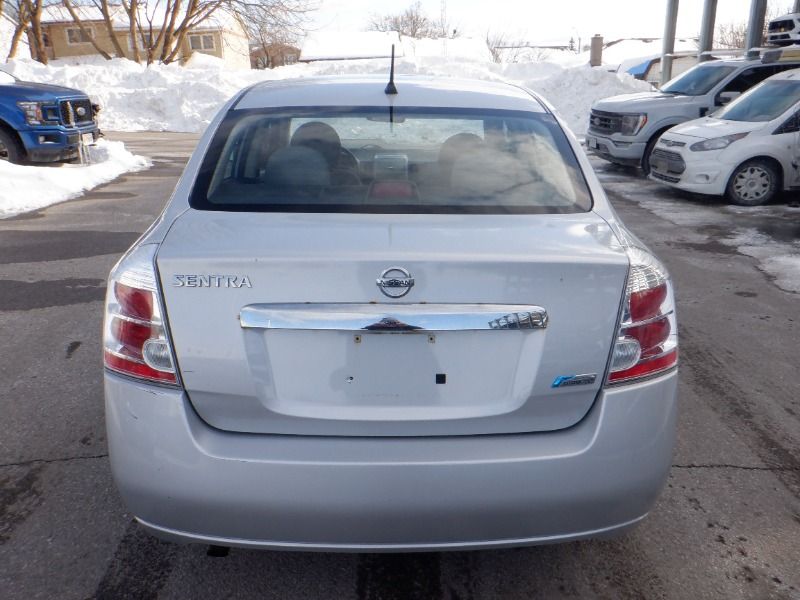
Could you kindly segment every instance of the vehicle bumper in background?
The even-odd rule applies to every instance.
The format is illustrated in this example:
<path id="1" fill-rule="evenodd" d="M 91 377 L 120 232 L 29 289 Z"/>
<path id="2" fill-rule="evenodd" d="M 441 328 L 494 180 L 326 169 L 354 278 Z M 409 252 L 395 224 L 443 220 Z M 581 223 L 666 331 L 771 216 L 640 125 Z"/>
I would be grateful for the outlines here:
<path id="1" fill-rule="evenodd" d="M 49 127 L 34 128 L 19 132 L 27 153 L 27 157 L 30 162 L 54 162 L 70 160 L 79 157 L 80 151 L 81 136 L 85 136 L 86 142 L 90 136 L 92 142 L 96 141 L 99 130 L 95 124 L 82 127 L 68 129 L 61 127 Z"/>
<path id="2" fill-rule="evenodd" d="M 640 142 L 629 142 L 618 140 L 588 132 L 586 135 L 586 146 L 589 151 L 600 157 L 615 163 L 633 166 L 640 165 L 645 149 L 646 143 Z"/>
<path id="3" fill-rule="evenodd" d="M 553 433 L 415 438 L 347 438 L 230 433 L 211 428 L 199 419 L 182 391 L 141 384 L 107 372 L 105 378 L 106 414 L 111 465 L 119 489 L 129 509 L 151 533 L 175 541 L 257 548 L 340 551 L 393 551 L 483 548 L 548 543 L 620 533 L 643 518 L 655 502 L 669 471 L 675 434 L 677 372 L 656 379 L 603 391 L 586 418 L 571 428 Z"/>

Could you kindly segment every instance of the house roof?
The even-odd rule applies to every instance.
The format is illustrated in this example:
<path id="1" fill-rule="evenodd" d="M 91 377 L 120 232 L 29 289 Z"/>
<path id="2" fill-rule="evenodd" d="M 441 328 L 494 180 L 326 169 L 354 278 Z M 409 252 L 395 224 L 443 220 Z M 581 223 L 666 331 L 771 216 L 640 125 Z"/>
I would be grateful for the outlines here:
<path id="1" fill-rule="evenodd" d="M 200 30 L 222 29 L 227 30 L 241 30 L 241 27 L 235 17 L 226 11 L 218 9 L 193 29 Z M 44 6 L 41 20 L 42 24 L 73 23 L 74 20 L 67 9 L 61 4 Z M 73 9 L 80 20 L 87 23 L 103 21 L 103 14 L 97 6 L 74 6 Z M 117 30 L 129 30 L 129 17 L 122 6 L 109 6 L 109 12 L 113 27 Z M 140 23 L 146 24 L 148 20 L 145 7 L 139 10 Z M 153 18 L 153 28 L 160 29 L 163 23 L 162 16 Z"/>

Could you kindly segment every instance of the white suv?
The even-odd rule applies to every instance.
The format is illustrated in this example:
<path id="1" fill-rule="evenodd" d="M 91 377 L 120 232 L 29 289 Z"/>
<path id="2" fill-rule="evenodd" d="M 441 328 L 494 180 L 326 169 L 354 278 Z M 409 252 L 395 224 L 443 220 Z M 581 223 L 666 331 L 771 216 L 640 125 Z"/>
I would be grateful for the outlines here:
<path id="1" fill-rule="evenodd" d="M 759 59 L 735 59 L 714 61 L 700 64 L 668 82 L 657 92 L 647 92 L 617 96 L 597 101 L 592 108 L 586 142 L 588 148 L 600 157 L 615 163 L 641 166 L 647 174 L 650 170 L 649 157 L 658 139 L 665 131 L 678 124 L 705 116 L 772 75 L 787 70 L 800 67 L 800 61 L 766 62 L 775 58 L 774 53 Z"/>

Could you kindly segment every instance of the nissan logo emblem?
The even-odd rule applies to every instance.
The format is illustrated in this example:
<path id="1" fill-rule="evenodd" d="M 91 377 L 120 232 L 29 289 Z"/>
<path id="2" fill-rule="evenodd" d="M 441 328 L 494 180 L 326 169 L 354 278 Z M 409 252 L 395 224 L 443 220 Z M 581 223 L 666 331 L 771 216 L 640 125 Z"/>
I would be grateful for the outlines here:
<path id="1" fill-rule="evenodd" d="M 415 282 L 406 269 L 399 267 L 390 267 L 382 272 L 380 276 L 376 281 L 376 284 L 384 295 L 391 298 L 400 298 L 408 294 Z"/>

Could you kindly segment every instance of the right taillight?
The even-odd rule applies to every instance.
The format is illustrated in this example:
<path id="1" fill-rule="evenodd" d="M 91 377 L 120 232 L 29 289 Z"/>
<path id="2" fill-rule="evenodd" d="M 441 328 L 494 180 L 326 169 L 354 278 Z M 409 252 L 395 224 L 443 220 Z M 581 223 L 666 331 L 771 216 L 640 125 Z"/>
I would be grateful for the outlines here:
<path id="1" fill-rule="evenodd" d="M 628 247 L 627 251 L 630 261 L 629 273 L 622 317 L 613 349 L 607 384 L 629 383 L 659 374 L 675 367 L 678 359 L 678 346 L 674 296 L 671 282 L 664 266 L 651 253 L 636 247 Z"/>
<path id="2" fill-rule="evenodd" d="M 148 381 L 174 385 L 178 383 L 172 349 L 168 337 L 161 307 L 154 263 L 155 245 L 143 245 L 136 248 L 124 257 L 112 271 L 108 284 L 104 329 L 104 365 L 110 370 L 132 377 Z"/>

